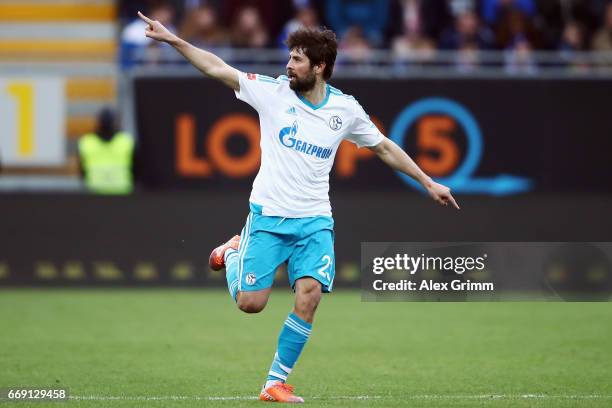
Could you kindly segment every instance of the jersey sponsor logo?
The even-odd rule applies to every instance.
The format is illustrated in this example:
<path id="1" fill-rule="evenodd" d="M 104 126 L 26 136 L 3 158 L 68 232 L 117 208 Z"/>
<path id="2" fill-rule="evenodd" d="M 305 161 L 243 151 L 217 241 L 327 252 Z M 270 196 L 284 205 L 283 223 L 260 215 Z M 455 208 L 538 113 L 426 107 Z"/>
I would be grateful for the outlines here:
<path id="1" fill-rule="evenodd" d="M 257 74 L 251 73 L 247 73 L 247 79 L 252 80 L 256 80 L 257 78 Z"/>
<path id="2" fill-rule="evenodd" d="M 285 113 L 286 113 L 293 116 L 297 116 L 297 112 L 296 108 L 292 106 L 292 107 L 289 108 Z"/>
<path id="3" fill-rule="evenodd" d="M 332 130 L 337 131 L 341 129 L 342 125 L 342 121 L 340 117 L 336 115 L 335 115 L 331 117 L 329 121 L 329 125 Z"/>
<path id="4" fill-rule="evenodd" d="M 282 128 L 279 134 L 279 139 L 282 145 L 286 147 L 297 151 L 304 154 L 314 156 L 322 159 L 326 159 L 330 157 L 333 151 L 332 147 L 320 147 L 296 138 L 298 127 L 297 121 L 294 121 L 292 126 Z"/>

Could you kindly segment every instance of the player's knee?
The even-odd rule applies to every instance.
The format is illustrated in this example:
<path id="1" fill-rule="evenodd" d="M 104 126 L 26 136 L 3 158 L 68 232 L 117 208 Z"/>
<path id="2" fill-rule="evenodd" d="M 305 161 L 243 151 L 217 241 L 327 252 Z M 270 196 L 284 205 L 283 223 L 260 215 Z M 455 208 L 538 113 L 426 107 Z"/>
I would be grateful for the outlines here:
<path id="1" fill-rule="evenodd" d="M 238 296 L 237 303 L 238 308 L 242 311 L 246 313 L 259 313 L 265 308 L 267 301 L 266 299 L 261 299 L 245 296 Z"/>
<path id="2" fill-rule="evenodd" d="M 246 313 L 258 313 L 262 311 L 264 309 L 265 305 L 260 302 L 252 301 L 238 301 L 237 304 L 238 308 L 242 311 Z"/>
<path id="3" fill-rule="evenodd" d="M 320 282 L 315 279 L 309 278 L 299 279 L 299 283 L 296 284 L 296 289 L 299 295 L 310 297 L 319 297 L 320 299 L 321 291 L 322 287 Z"/>
<path id="4" fill-rule="evenodd" d="M 312 311 L 316 310 L 321 298 L 321 284 L 317 281 L 313 279 L 309 279 L 302 282 L 301 281 L 297 291 L 297 299 L 296 306 L 300 309 L 307 311 Z"/>

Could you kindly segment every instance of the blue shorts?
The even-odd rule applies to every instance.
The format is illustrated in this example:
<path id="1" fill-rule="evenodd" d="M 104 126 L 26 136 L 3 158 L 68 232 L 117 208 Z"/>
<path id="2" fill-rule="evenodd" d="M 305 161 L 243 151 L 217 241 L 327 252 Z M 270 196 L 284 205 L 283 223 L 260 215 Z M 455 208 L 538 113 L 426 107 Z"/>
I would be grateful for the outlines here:
<path id="1" fill-rule="evenodd" d="M 331 292 L 335 273 L 334 236 L 333 228 L 334 222 L 332 217 L 320 216 L 301 218 L 287 218 L 262 215 L 260 206 L 251 203 L 250 207 L 251 211 L 241 234 L 238 263 L 239 291 L 255 291 L 264 289 L 272 286 L 277 268 L 283 263 L 288 262 L 288 276 L 291 287 L 294 288 L 296 280 L 305 277 L 311 277 L 322 283 L 322 292 Z"/>

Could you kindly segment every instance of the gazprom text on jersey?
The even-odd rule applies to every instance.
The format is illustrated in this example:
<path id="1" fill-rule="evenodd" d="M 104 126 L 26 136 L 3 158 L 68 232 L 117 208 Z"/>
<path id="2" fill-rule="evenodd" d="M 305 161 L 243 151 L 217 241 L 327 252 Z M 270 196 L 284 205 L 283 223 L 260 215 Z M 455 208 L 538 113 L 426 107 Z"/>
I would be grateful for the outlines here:
<path id="1" fill-rule="evenodd" d="M 318 146 L 312 144 L 296 138 L 295 137 L 298 127 L 296 121 L 292 126 L 283 128 L 279 133 L 279 138 L 283 146 L 290 148 L 302 153 L 315 156 L 318 158 L 326 159 L 331 156 L 333 149 L 330 147 L 325 148 Z"/>

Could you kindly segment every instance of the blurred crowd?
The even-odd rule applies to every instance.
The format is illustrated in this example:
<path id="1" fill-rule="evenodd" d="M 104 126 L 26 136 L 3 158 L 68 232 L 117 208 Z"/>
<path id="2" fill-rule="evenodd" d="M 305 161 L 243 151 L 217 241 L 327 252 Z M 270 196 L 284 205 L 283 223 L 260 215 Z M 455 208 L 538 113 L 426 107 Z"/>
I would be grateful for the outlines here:
<path id="1" fill-rule="evenodd" d="M 133 1 L 120 1 L 123 30 L 121 34 L 122 64 L 128 67 L 133 61 L 133 56 L 146 54 L 148 62 L 163 59 L 164 47 L 153 43 L 143 36 L 144 23 L 135 18 L 137 10 L 142 10 L 191 43 L 207 49 L 242 48 L 260 49 L 284 47 L 284 41 L 289 33 L 301 27 L 327 26 L 337 33 L 340 47 L 339 64 L 357 63 L 371 60 L 378 50 L 389 50 L 394 63 L 432 60 L 446 54 L 439 51 L 455 51 L 450 62 L 460 70 L 467 71 L 486 62 L 481 51 L 503 51 L 504 65 L 508 71 L 536 72 L 538 65 L 532 56 L 535 50 L 552 51 L 561 60 L 574 67 L 586 66 L 582 51 L 612 51 L 612 0 L 256 0 L 165 0 Z"/>

